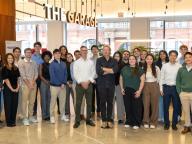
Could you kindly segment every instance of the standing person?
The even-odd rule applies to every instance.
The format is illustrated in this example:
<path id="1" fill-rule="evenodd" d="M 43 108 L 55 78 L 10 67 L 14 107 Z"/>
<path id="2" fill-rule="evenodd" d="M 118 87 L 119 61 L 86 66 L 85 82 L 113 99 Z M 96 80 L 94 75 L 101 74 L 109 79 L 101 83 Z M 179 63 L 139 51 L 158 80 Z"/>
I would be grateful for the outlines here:
<path id="1" fill-rule="evenodd" d="M 186 65 L 180 68 L 177 75 L 176 84 L 177 92 L 179 93 L 183 109 L 185 116 L 185 125 L 183 131 L 182 129 L 182 134 L 185 134 L 191 131 L 192 133 L 192 124 L 190 116 L 190 111 L 192 111 L 192 53 L 188 52 L 186 52 L 184 56 L 185 62 Z"/>
<path id="2" fill-rule="evenodd" d="M 73 81 L 71 77 L 71 73 L 70 66 L 73 61 L 73 55 L 70 53 L 68 53 L 67 56 L 66 67 L 67 65 L 67 75 L 68 73 L 67 78 L 66 93 L 66 103 L 65 108 L 66 114 L 69 119 L 70 115 L 70 100 L 72 96 L 72 98 L 74 103 L 74 93 L 72 87 Z"/>
<path id="3" fill-rule="evenodd" d="M 42 54 L 42 58 L 44 61 L 44 63 L 40 65 L 39 71 L 39 75 L 41 80 L 40 90 L 41 98 L 41 103 L 42 115 L 42 119 L 45 120 L 50 120 L 50 100 L 51 96 L 50 91 L 50 78 L 49 69 L 50 63 L 49 63 L 52 58 L 52 53 L 49 51 L 44 51 Z"/>
<path id="4" fill-rule="evenodd" d="M 135 56 L 131 55 L 129 58 L 129 65 L 131 66 L 125 66 L 121 71 L 120 80 L 120 84 L 121 90 L 124 100 L 126 114 L 126 118 L 125 127 L 127 128 L 131 126 L 136 130 L 137 129 L 140 127 L 142 119 L 142 99 L 141 94 L 144 86 L 145 76 L 143 71 L 138 65 L 137 59 Z"/>
<path id="5" fill-rule="evenodd" d="M 66 46 L 65 45 L 61 45 L 59 48 L 61 55 L 61 61 L 62 61 L 66 63 L 67 62 L 67 58 L 68 50 Z M 60 114 L 60 107 L 59 102 L 59 98 L 57 98 L 58 114 Z M 67 101 L 66 102 L 67 104 Z"/>
<path id="6" fill-rule="evenodd" d="M 81 46 L 80 50 L 81 54 L 81 58 L 76 61 L 75 62 L 73 68 L 74 77 L 77 82 L 76 89 L 76 109 L 75 107 L 76 114 L 74 128 L 78 128 L 80 125 L 80 118 L 81 104 L 84 96 L 85 96 L 87 105 L 87 111 L 86 124 L 91 126 L 95 126 L 94 122 L 91 120 L 92 98 L 92 91 L 93 93 L 92 83 L 94 83 L 95 73 L 95 67 L 93 61 L 87 58 L 87 55 L 88 51 L 86 46 Z"/>
<path id="7" fill-rule="evenodd" d="M 38 77 L 38 65 L 31 59 L 32 55 L 32 50 L 29 48 L 24 49 L 25 57 L 19 64 L 19 70 L 21 75 L 22 85 L 22 98 L 21 96 L 22 102 L 22 109 L 23 119 L 23 123 L 26 127 L 27 126 L 31 124 L 28 122 L 36 123 L 38 122 L 36 118 L 33 115 L 33 109 L 35 101 L 36 95 L 36 81 Z"/>
<path id="8" fill-rule="evenodd" d="M 152 54 L 148 54 L 146 57 L 145 61 L 146 61 L 143 68 L 145 73 L 145 82 L 143 91 L 143 95 L 144 113 L 144 119 L 143 117 L 144 128 L 149 128 L 153 129 L 156 128 L 158 120 L 158 116 L 159 108 L 158 106 L 160 93 L 159 83 L 160 77 L 160 71 L 159 67 L 156 66 L 154 61 L 154 57 Z M 150 113 L 150 107 L 151 109 L 151 116 Z"/>
<path id="9" fill-rule="evenodd" d="M 19 47 L 15 47 L 13 50 L 14 60 L 15 58 L 14 62 L 15 66 L 19 67 L 18 66 L 20 61 L 21 63 L 21 49 Z M 18 117 L 22 119 L 23 117 L 22 111 L 22 107 L 21 102 L 22 104 L 22 98 L 21 100 L 22 96 L 22 90 L 20 86 L 19 93 L 18 100 L 19 98 L 18 103 L 18 107 L 17 114 L 18 112 Z M 21 80 L 19 80 L 19 84 L 21 85 Z"/>
<path id="10" fill-rule="evenodd" d="M 59 47 L 59 49 L 61 53 L 61 59 L 63 62 L 67 62 L 67 58 L 68 50 L 66 46 L 64 45 L 63 45 Z"/>
<path id="11" fill-rule="evenodd" d="M 136 48 L 133 49 L 133 54 L 137 59 L 138 64 L 141 60 L 141 49 L 136 47 Z"/>
<path id="12" fill-rule="evenodd" d="M 177 130 L 178 117 L 181 107 L 180 101 L 176 88 L 176 79 L 177 73 L 179 69 L 181 66 L 180 64 L 176 62 L 177 56 L 178 56 L 178 52 L 174 50 L 173 50 L 169 52 L 169 63 L 164 64 L 161 70 L 161 74 L 160 85 L 161 95 L 163 96 L 164 110 L 164 129 L 167 130 L 168 130 L 170 126 L 169 115 L 169 107 L 172 100 L 173 106 L 173 111 L 172 124 L 172 128 L 173 130 Z"/>
<path id="13" fill-rule="evenodd" d="M 123 62 L 122 67 L 126 65 L 129 65 L 128 61 L 129 63 L 129 59 L 130 53 L 128 50 L 124 50 L 122 54 L 122 64 Z"/>
<path id="14" fill-rule="evenodd" d="M 169 62 L 169 58 L 167 52 L 165 50 L 161 50 L 159 53 L 158 60 L 156 62 L 156 66 L 158 66 L 160 70 L 161 70 L 161 69 L 164 64 Z M 163 100 L 163 96 L 160 96 L 159 99 L 159 116 L 158 121 L 163 122 L 164 122 L 164 111 Z"/>
<path id="15" fill-rule="evenodd" d="M 8 127 L 12 127 L 16 126 L 16 117 L 18 102 L 18 98 L 19 84 L 19 80 L 18 80 L 20 76 L 19 69 L 14 64 L 14 58 L 13 54 L 9 53 L 5 55 L 5 65 L 2 70 L 2 77 L 4 81 L 4 90 L 3 88 L 4 102 L 5 114 L 6 122 Z"/>
<path id="16" fill-rule="evenodd" d="M 0 53 L 0 117 L 1 119 L 2 106 L 2 102 L 1 101 L 2 97 L 3 85 L 2 73 L 3 63 L 2 59 L 2 55 Z M 0 118 L 0 124 L 3 123 L 3 122 Z"/>
<path id="17" fill-rule="evenodd" d="M 77 83 L 74 77 L 73 68 L 74 62 L 78 60 L 80 57 L 81 59 L 81 54 L 79 50 L 76 50 L 74 51 L 75 61 L 71 63 L 70 67 L 71 77 L 73 81 L 72 87 L 74 94 L 74 110 L 76 106 L 76 85 Z M 81 109 L 81 113 L 80 118 L 81 116 L 81 120 L 85 120 L 84 111 L 85 103 L 85 99 L 84 97 L 82 102 Z"/>
<path id="18" fill-rule="evenodd" d="M 141 59 L 139 63 L 139 65 L 143 70 L 145 63 L 145 59 L 148 53 L 148 51 L 146 50 L 142 50 L 140 58 Z"/>
<path id="19" fill-rule="evenodd" d="M 32 59 L 38 66 L 38 70 L 39 72 L 39 67 L 43 62 L 42 58 L 40 52 L 41 54 L 42 44 L 39 42 L 35 42 L 34 45 L 34 54 L 32 55 Z M 36 81 L 36 87 L 37 85 L 36 92 L 36 96 L 35 100 L 34 109 L 33 115 L 36 116 L 37 116 L 37 97 L 38 93 L 40 90 L 41 80 L 38 74 L 38 77 Z"/>
<path id="20" fill-rule="evenodd" d="M 60 59 L 61 57 L 61 53 L 59 49 L 55 49 L 53 52 L 54 59 L 51 63 L 49 67 L 50 81 L 51 88 L 50 86 L 51 93 L 50 110 L 50 123 L 54 124 L 55 122 L 55 114 L 54 112 L 57 99 L 57 96 L 59 99 L 59 105 L 61 116 L 61 120 L 67 122 L 70 120 L 66 117 L 65 112 L 66 94 L 67 75 L 67 71 L 66 64 Z"/>
<path id="21" fill-rule="evenodd" d="M 179 49 L 179 51 L 181 55 L 181 56 L 178 60 L 178 62 L 182 65 L 183 65 L 185 61 L 184 56 L 187 51 L 188 53 L 188 47 L 185 45 L 181 45 Z"/>
<path id="22" fill-rule="evenodd" d="M 97 79 L 97 75 L 95 72 L 95 83 L 93 83 L 92 103 L 92 114 L 94 117 L 95 111 L 96 108 L 98 110 L 96 110 L 97 112 L 97 118 L 100 118 L 101 117 L 100 102 L 100 97 L 98 91 Z M 94 63 L 94 64 L 96 68 L 96 62 L 99 57 L 99 49 L 97 45 L 93 45 L 91 48 L 91 51 L 93 55 L 91 58 L 91 59 Z M 96 105 L 98 106 L 95 106 L 95 98 L 96 100 Z"/>
<path id="23" fill-rule="evenodd" d="M 101 108 L 102 124 L 101 128 L 112 128 L 113 126 L 112 122 L 114 121 L 110 119 L 112 118 L 113 103 L 115 88 L 115 75 L 118 71 L 118 65 L 116 61 L 112 58 L 110 57 L 111 51 L 111 50 L 110 46 L 106 45 L 103 48 L 103 56 L 97 59 L 96 67 L 96 71 L 98 76 L 98 84 L 99 94 L 101 99 L 100 104 Z"/>
<path id="24" fill-rule="evenodd" d="M 114 53 L 113 58 L 117 61 L 118 65 L 118 71 L 115 75 L 115 96 L 117 103 L 117 112 L 118 124 L 123 124 L 124 122 L 124 118 L 125 110 L 124 105 L 123 96 L 121 92 L 121 89 L 119 83 L 120 76 L 120 72 L 122 68 L 122 54 L 118 51 Z"/>

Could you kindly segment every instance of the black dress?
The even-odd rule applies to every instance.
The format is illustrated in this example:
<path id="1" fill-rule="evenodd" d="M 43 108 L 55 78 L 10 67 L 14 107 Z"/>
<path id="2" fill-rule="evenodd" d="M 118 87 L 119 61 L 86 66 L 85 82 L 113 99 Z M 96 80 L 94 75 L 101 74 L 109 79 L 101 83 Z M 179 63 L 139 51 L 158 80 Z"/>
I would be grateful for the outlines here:
<path id="1" fill-rule="evenodd" d="M 15 126 L 16 120 L 16 116 L 18 104 L 18 92 L 12 92 L 9 88 L 5 82 L 4 84 L 3 94 L 4 98 L 4 103 L 5 115 L 7 126 L 11 127 L 14 126 Z M 18 84 L 18 79 L 20 76 L 20 74 L 18 68 L 16 68 L 8 69 L 7 67 L 3 67 L 2 72 L 2 76 L 3 80 L 9 79 L 11 85 L 13 89 L 16 89 Z"/>

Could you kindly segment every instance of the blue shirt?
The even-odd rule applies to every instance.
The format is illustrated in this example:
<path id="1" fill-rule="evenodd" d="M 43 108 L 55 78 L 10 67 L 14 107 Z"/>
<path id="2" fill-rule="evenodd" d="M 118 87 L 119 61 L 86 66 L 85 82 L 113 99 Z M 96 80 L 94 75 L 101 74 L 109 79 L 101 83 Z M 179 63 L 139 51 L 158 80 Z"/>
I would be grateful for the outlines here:
<path id="1" fill-rule="evenodd" d="M 36 64 L 40 65 L 41 64 L 44 62 L 43 59 L 42 59 L 40 54 L 33 54 L 32 56 L 32 60 L 36 62 Z"/>
<path id="2" fill-rule="evenodd" d="M 53 86 L 61 86 L 62 84 L 66 84 L 67 82 L 67 69 L 66 64 L 62 61 L 53 60 L 50 65 L 49 67 L 50 79 L 50 84 Z"/>

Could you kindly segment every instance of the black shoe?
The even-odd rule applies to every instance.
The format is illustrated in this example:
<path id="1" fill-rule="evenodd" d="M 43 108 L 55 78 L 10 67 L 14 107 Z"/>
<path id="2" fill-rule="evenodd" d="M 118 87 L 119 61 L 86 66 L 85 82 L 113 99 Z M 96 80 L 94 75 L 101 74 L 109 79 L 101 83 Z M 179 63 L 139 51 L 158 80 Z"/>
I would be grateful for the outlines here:
<path id="1" fill-rule="evenodd" d="M 87 122 L 86 120 L 86 124 L 90 126 L 93 126 L 94 128 L 95 124 L 92 120 L 88 120 Z"/>
<path id="2" fill-rule="evenodd" d="M 169 130 L 169 127 L 171 126 L 167 125 L 164 125 L 164 130 Z"/>
<path id="3" fill-rule="evenodd" d="M 50 121 L 50 117 L 45 117 L 47 118 L 44 118 L 45 121 Z"/>
<path id="4" fill-rule="evenodd" d="M 175 131 L 179 130 L 178 129 L 176 125 L 172 125 L 172 129 Z"/>
<path id="5" fill-rule="evenodd" d="M 80 126 L 80 122 L 75 122 L 75 125 L 74 123 L 73 128 L 78 128 Z"/>
<path id="6" fill-rule="evenodd" d="M 118 124 L 120 125 L 124 123 L 124 121 L 122 120 L 118 120 Z"/>
<path id="7" fill-rule="evenodd" d="M 1 121 L 0 119 L 0 123 L 3 123 L 2 119 Z"/>

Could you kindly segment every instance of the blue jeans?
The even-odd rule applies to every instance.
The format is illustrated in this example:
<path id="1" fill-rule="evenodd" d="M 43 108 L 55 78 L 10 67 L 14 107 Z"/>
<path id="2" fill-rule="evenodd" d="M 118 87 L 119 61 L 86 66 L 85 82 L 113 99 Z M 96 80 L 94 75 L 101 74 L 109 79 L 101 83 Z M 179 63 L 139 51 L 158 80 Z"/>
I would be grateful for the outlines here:
<path id="1" fill-rule="evenodd" d="M 164 122 L 164 111 L 163 100 L 163 96 L 160 96 L 159 99 L 159 120 L 163 122 Z"/>
<path id="2" fill-rule="evenodd" d="M 42 114 L 42 118 L 44 119 L 50 117 L 50 101 L 51 97 L 50 90 L 50 85 L 45 84 L 42 80 L 40 87 L 41 101 Z"/>
<path id="3" fill-rule="evenodd" d="M 173 86 L 163 85 L 163 90 L 164 94 L 163 98 L 164 108 L 164 121 L 165 125 L 170 125 L 169 114 L 169 107 L 172 100 L 173 106 L 173 112 L 172 121 L 172 125 L 176 125 L 178 122 L 178 115 L 180 114 L 181 106 L 180 99 L 178 94 L 176 90 L 176 86 Z"/>

